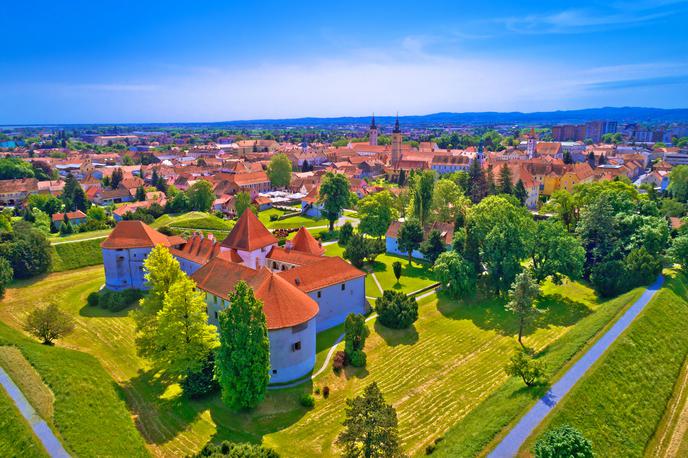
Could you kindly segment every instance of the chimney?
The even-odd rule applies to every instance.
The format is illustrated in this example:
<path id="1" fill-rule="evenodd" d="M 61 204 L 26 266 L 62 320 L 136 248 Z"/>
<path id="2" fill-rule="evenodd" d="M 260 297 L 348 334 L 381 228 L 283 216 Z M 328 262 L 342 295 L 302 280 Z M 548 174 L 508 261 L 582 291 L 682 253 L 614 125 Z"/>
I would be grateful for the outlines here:
<path id="1" fill-rule="evenodd" d="M 301 282 L 299 277 L 296 277 L 294 280 L 295 284 L 298 286 L 299 286 Z"/>

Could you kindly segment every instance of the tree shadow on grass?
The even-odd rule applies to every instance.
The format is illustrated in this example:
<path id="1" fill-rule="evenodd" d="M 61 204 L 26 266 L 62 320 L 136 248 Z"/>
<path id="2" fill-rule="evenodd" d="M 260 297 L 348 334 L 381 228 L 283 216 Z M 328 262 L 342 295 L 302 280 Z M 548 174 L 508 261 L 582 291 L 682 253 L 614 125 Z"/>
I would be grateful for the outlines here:
<path id="1" fill-rule="evenodd" d="M 85 317 L 96 317 L 100 318 L 119 317 L 126 317 L 129 313 L 134 307 L 134 304 L 122 310 L 116 311 L 112 311 L 98 307 L 98 306 L 93 307 L 86 304 L 79 311 L 79 315 Z"/>
<path id="2" fill-rule="evenodd" d="M 128 408 L 137 416 L 137 424 L 147 442 L 160 445 L 170 441 L 188 429 L 203 414 L 209 413 L 217 429 L 212 441 L 229 440 L 243 442 L 261 443 L 263 435 L 281 430 L 297 422 L 308 410 L 299 404 L 300 395 L 312 392 L 312 382 L 309 381 L 297 387 L 266 391 L 265 399 L 254 409 L 237 411 L 230 408 L 223 403 L 219 392 L 197 399 L 188 399 L 173 381 L 158 378 L 153 371 L 140 371 L 138 376 L 128 381 L 123 387 Z"/>
<path id="3" fill-rule="evenodd" d="M 367 377 L 369 373 L 368 369 L 365 367 L 355 367 L 348 364 L 341 372 L 347 380 L 353 379 L 355 378 L 359 379 L 363 379 Z"/>
<path id="4" fill-rule="evenodd" d="M 524 384 L 519 388 L 513 391 L 510 395 L 511 398 L 513 398 L 525 396 L 531 399 L 539 399 L 545 396 L 548 392 L 551 386 L 548 382 L 541 382 L 531 386 L 527 386 Z M 547 400 L 544 401 L 547 403 Z"/>
<path id="5" fill-rule="evenodd" d="M 549 294 L 541 297 L 538 303 L 538 307 L 544 311 L 536 316 L 529 326 L 525 327 L 528 334 L 538 328 L 542 328 L 550 326 L 562 326 L 567 327 L 573 325 L 593 312 L 586 304 L 569 299 L 558 294 Z"/>
<path id="6" fill-rule="evenodd" d="M 393 347 L 400 345 L 413 345 L 418 341 L 419 337 L 416 327 L 412 324 L 409 328 L 403 329 L 394 329 L 386 327 L 376 320 L 374 324 L 374 328 L 378 335 L 380 335 L 388 346 Z"/>

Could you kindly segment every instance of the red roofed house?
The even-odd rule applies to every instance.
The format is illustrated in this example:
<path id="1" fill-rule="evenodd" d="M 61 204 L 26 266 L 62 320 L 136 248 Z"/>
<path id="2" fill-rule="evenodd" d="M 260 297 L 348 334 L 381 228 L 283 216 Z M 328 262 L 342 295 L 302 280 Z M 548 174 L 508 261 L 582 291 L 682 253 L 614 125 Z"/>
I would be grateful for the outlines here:
<path id="1" fill-rule="evenodd" d="M 77 226 L 85 223 L 87 219 L 87 215 L 80 210 L 76 210 L 76 211 L 64 213 L 57 213 L 52 215 L 52 224 L 57 230 L 64 220 L 66 215 L 68 221 L 73 226 Z"/>
<path id="2" fill-rule="evenodd" d="M 343 323 L 349 313 L 364 313 L 367 308 L 365 293 L 365 273 L 338 257 L 326 257 L 322 246 L 305 228 L 301 228 L 294 239 L 284 247 L 278 246 L 277 240 L 258 219 L 253 212 L 245 211 L 227 238 L 220 243 L 209 237 L 196 234 L 187 241 L 179 237 L 167 237 L 139 221 L 121 221 L 102 245 L 107 287 L 111 289 L 146 288 L 142 262 L 156 244 L 164 244 L 180 263 L 180 267 L 195 280 L 198 288 L 205 293 L 209 322 L 218 326 L 219 313 L 229 306 L 229 295 L 239 281 L 244 281 L 251 286 L 256 297 L 263 302 L 263 309 L 266 315 L 271 352 L 271 381 L 276 384 L 306 376 L 314 368 L 316 349 L 316 333 Z"/>

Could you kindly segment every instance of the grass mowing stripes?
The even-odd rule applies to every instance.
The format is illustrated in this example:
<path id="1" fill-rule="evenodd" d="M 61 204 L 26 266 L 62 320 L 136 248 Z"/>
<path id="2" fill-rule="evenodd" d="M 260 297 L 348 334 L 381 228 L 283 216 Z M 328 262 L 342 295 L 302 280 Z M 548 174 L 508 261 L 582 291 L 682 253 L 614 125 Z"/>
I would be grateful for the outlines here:
<path id="1" fill-rule="evenodd" d="M 549 307 L 550 321 L 562 324 L 576 322 L 560 338 L 547 345 L 534 345 L 530 338 L 525 338 L 526 345 L 540 352 L 540 357 L 546 365 L 548 375 L 552 378 L 562 373 L 563 369 L 573 363 L 574 357 L 580 354 L 611 322 L 618 315 L 638 298 L 642 292 L 642 287 L 607 301 L 598 300 L 590 288 L 580 283 L 567 282 L 563 285 L 558 286 L 548 282 L 543 287 L 543 300 Z M 518 378 L 510 378 L 478 406 L 450 428 L 435 452 L 436 456 L 459 457 L 473 457 L 485 452 L 501 436 L 506 433 L 505 428 L 519 418 L 546 391 L 541 388 L 526 388 Z M 483 319 L 490 321 L 494 320 L 486 313 Z M 541 315 L 538 320 L 546 319 L 546 315 Z M 503 372 L 503 364 L 498 370 Z M 538 326 L 546 325 L 541 321 Z"/>
<path id="2" fill-rule="evenodd" d="M 28 339 L 15 330 L 0 322 L 0 345 L 15 345 L 41 376 L 55 396 L 53 423 L 67 450 L 76 456 L 124 456 L 139 457 L 148 455 L 143 440 L 138 433 L 116 386 L 94 357 L 83 353 L 58 347 L 45 346 Z"/>
<path id="3" fill-rule="evenodd" d="M 1 386 L 0 388 L 0 456 L 7 457 L 21 457 L 25 458 L 48 457 L 47 453 L 34 435 L 29 425 L 23 418 L 11 399 Z"/>
<path id="4" fill-rule="evenodd" d="M 53 414 L 53 410 L 54 396 L 36 371 L 24 357 L 18 348 L 11 346 L 0 346 L 0 365 L 9 375 L 22 392 L 32 406 L 41 417 L 48 423 L 52 422 Z"/>
<path id="5" fill-rule="evenodd" d="M 593 450 L 599 456 L 639 457 L 643 455 L 662 418 L 673 391 L 688 351 L 688 333 L 685 326 L 688 321 L 688 307 L 685 276 L 673 275 L 627 331 L 620 337 L 562 401 L 555 410 L 524 446 L 524 451 L 532 447 L 534 439 L 547 427 L 569 424 L 581 430 L 593 443 Z"/>

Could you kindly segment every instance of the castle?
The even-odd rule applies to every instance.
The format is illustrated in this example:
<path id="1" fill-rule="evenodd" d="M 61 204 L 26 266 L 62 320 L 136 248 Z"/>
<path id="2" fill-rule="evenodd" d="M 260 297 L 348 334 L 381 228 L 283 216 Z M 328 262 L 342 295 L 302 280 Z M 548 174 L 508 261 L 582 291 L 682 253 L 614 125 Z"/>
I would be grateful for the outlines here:
<path id="1" fill-rule="evenodd" d="M 321 244 L 304 228 L 300 228 L 293 240 L 287 241 L 284 247 L 278 246 L 278 241 L 251 211 L 245 211 L 227 237 L 221 243 L 212 237 L 195 234 L 187 240 L 178 236 L 166 236 L 140 221 L 121 221 L 101 245 L 103 256 L 107 289 L 118 290 L 130 288 L 146 289 L 143 262 L 155 245 L 163 244 L 180 263 L 180 268 L 195 281 L 199 290 L 205 293 L 209 323 L 218 326 L 218 313 L 229 306 L 229 295 L 239 281 L 245 281 L 252 287 L 257 298 L 263 302 L 270 343 L 271 383 L 280 383 L 306 376 L 314 368 L 316 349 L 316 334 L 342 323 L 349 313 L 365 313 L 367 309 L 365 293 L 365 273 L 338 257 L 327 257 Z"/>

